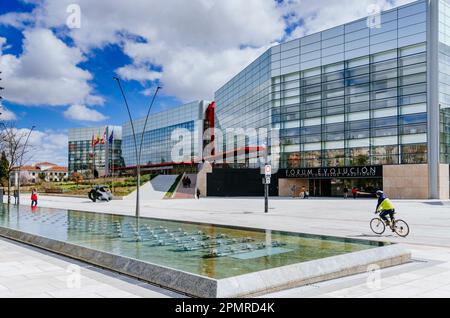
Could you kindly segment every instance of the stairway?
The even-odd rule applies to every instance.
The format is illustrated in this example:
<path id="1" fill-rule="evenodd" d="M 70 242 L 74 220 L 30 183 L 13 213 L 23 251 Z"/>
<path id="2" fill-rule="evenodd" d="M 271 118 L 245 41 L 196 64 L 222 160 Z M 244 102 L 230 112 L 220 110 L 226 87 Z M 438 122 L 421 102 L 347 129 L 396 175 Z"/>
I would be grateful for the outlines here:
<path id="1" fill-rule="evenodd" d="M 181 180 L 177 190 L 172 198 L 173 199 L 194 199 L 196 198 L 197 180 L 197 175 L 195 174 L 186 174 L 185 176 L 189 177 L 191 180 L 191 187 L 189 188 L 185 188 L 182 183 L 182 181 Z"/>

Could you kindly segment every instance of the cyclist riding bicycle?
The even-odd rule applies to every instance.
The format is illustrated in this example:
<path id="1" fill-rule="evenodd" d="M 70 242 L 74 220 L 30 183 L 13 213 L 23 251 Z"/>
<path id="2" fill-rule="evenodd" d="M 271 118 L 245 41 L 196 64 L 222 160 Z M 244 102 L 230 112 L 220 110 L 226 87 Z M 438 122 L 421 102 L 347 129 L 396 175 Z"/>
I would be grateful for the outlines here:
<path id="1" fill-rule="evenodd" d="M 378 202 L 375 214 L 380 213 L 380 217 L 386 224 L 388 226 L 392 229 L 392 225 L 394 220 L 395 211 L 395 207 L 389 198 L 387 198 L 383 191 L 378 191 L 377 190 L 376 195 L 378 199 Z M 390 220 L 386 217 L 389 216 Z"/>

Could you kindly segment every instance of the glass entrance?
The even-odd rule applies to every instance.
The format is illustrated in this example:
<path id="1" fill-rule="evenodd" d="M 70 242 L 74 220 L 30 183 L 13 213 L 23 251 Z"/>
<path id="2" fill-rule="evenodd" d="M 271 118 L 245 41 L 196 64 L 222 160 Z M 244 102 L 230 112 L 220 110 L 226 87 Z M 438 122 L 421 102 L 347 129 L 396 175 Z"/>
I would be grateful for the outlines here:
<path id="1" fill-rule="evenodd" d="M 309 180 L 310 184 L 310 195 L 314 197 L 331 197 L 332 195 L 332 186 L 331 179 L 311 179 L 313 180 Z"/>
<path id="2" fill-rule="evenodd" d="M 350 194 L 352 188 L 355 187 L 358 189 L 359 195 L 361 197 L 369 197 L 373 196 L 376 191 L 383 188 L 383 183 L 381 178 L 376 179 L 313 179 L 309 180 L 310 195 L 314 197 L 340 197 L 344 195 L 344 189 L 347 188 Z"/>

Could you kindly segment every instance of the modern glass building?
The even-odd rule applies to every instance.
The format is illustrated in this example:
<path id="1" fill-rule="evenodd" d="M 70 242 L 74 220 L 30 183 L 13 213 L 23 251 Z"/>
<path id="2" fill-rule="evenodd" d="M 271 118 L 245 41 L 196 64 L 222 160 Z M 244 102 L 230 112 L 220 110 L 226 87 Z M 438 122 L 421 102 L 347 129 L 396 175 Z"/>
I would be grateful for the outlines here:
<path id="1" fill-rule="evenodd" d="M 160 170 L 171 169 L 176 165 L 191 164 L 199 161 L 202 157 L 203 141 L 202 137 L 207 124 L 205 114 L 208 108 L 211 104 L 205 101 L 196 101 L 150 115 L 144 134 L 141 162 L 141 166 L 148 170 Z M 132 127 L 131 122 L 126 122 L 123 126 L 122 152 L 125 160 L 125 169 L 132 169 L 137 165 L 137 161 Z M 142 118 L 133 122 L 136 134 L 136 138 L 138 146 L 140 145 L 146 119 Z M 189 149 L 183 153 L 178 153 L 174 160 L 172 153 L 174 146 L 181 142 L 186 144 L 183 150 Z M 175 130 L 186 131 L 187 135 L 184 140 L 173 135 Z"/>
<path id="2" fill-rule="evenodd" d="M 312 195 L 341 195 L 344 188 L 356 187 L 363 193 L 382 188 L 394 198 L 449 198 L 450 103 L 450 0 L 420 0 L 379 14 L 272 47 L 216 92 L 216 126 L 221 129 L 234 128 L 266 128 L 280 131 L 281 153 L 280 169 L 276 177 L 279 195 L 288 195 L 293 186 L 308 189 Z M 261 145 L 261 141 L 247 139 L 247 146 Z"/>
<path id="3" fill-rule="evenodd" d="M 82 128 L 69 129 L 69 142 L 68 146 L 69 154 L 69 174 L 76 172 L 90 176 L 103 176 L 112 175 L 114 170 L 119 167 L 123 167 L 122 148 L 122 127 L 118 126 L 100 126 L 102 127 Z"/>

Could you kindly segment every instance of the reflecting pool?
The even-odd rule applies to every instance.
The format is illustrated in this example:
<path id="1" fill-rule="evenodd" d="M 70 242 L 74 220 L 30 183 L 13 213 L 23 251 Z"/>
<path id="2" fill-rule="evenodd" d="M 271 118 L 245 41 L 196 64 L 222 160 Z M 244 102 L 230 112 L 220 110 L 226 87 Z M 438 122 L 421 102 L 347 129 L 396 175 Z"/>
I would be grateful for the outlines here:
<path id="1" fill-rule="evenodd" d="M 0 208 L 0 227 L 8 228 L 109 253 L 216 279 L 221 279 L 288 265 L 384 246 L 387 243 L 332 237 L 213 225 L 145 218 L 141 218 L 139 224 L 135 217 L 57 209 L 8 206 L 3 204 Z"/>

